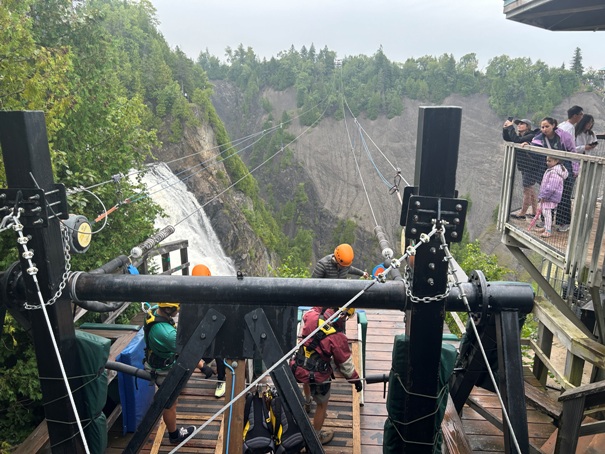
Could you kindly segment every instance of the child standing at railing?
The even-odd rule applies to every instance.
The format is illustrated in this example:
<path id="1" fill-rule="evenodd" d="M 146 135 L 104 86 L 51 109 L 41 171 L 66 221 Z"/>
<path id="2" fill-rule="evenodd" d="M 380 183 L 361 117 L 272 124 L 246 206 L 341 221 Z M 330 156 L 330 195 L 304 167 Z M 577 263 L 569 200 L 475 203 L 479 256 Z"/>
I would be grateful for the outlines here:
<path id="1" fill-rule="evenodd" d="M 561 200 L 564 185 L 564 181 L 568 176 L 568 172 L 564 165 L 561 164 L 559 159 L 554 157 L 549 156 L 546 160 L 547 169 L 545 172 L 541 182 L 538 200 L 544 219 L 544 228 L 537 229 L 538 232 L 542 232 L 540 236 L 546 238 L 552 236 L 552 212 L 557 206 Z"/>

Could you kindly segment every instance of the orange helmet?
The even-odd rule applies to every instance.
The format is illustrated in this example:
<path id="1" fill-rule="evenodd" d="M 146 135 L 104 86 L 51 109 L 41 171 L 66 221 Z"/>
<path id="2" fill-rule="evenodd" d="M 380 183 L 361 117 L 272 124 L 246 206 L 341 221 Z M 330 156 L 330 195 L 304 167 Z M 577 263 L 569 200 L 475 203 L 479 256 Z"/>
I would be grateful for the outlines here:
<path id="1" fill-rule="evenodd" d="M 194 266 L 191 273 L 192 276 L 211 276 L 211 274 L 210 269 L 206 266 L 202 264 L 197 264 L 199 265 Z"/>
<path id="2" fill-rule="evenodd" d="M 354 252 L 352 247 L 348 243 L 344 243 L 337 246 L 334 251 L 334 256 L 338 264 L 342 266 L 347 267 L 351 266 L 354 258 Z"/>

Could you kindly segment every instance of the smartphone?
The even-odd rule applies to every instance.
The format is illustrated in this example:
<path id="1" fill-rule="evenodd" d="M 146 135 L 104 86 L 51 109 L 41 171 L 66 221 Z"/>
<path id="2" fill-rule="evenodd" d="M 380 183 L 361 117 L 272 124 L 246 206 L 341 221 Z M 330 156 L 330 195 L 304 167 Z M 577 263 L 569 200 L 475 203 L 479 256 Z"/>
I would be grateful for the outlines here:
<path id="1" fill-rule="evenodd" d="M 507 120 L 512 122 L 514 118 L 514 117 L 509 116 L 507 119 Z"/>
<path id="2" fill-rule="evenodd" d="M 598 145 L 598 141 L 596 141 L 590 144 L 592 146 L 597 146 Z"/>

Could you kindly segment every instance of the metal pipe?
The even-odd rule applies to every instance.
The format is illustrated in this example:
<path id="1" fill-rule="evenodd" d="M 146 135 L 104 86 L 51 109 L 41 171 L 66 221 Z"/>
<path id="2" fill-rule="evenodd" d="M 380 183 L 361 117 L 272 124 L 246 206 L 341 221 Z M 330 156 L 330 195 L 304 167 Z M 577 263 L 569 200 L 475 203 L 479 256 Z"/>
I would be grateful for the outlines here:
<path id="1" fill-rule="evenodd" d="M 151 374 L 147 371 L 143 369 L 137 368 L 133 366 L 118 362 L 111 361 L 107 361 L 105 365 L 106 369 L 112 370 L 124 373 L 135 377 L 144 379 L 150 381 L 152 380 Z"/>
<path id="2" fill-rule="evenodd" d="M 255 306 L 336 306 L 349 300 L 368 286 L 368 281 L 357 280 L 271 278 L 247 277 L 243 278 L 210 276 L 200 279 L 184 276 L 118 275 L 94 275 L 86 273 L 75 273 L 70 276 L 68 286 L 70 298 L 76 301 L 90 300 L 107 301 L 147 301 L 152 302 L 171 301 L 188 303 L 237 304 Z M 477 311 L 481 301 L 488 301 L 491 308 L 495 310 L 517 309 L 522 313 L 529 313 L 533 306 L 533 290 L 529 284 L 510 282 L 489 282 L 487 286 L 487 298 L 481 295 L 474 283 L 462 283 L 461 287 L 468 299 L 472 311 Z M 361 308 L 405 310 L 407 299 L 405 285 L 402 281 L 388 281 L 381 284 L 375 284 L 361 295 L 352 306 Z M 454 286 L 446 299 L 446 310 L 451 311 L 466 311 L 458 289 Z"/>
<path id="3" fill-rule="evenodd" d="M 130 264 L 130 259 L 125 255 L 121 255 L 116 257 L 100 267 L 89 272 L 91 274 L 110 274 L 127 265 Z"/>

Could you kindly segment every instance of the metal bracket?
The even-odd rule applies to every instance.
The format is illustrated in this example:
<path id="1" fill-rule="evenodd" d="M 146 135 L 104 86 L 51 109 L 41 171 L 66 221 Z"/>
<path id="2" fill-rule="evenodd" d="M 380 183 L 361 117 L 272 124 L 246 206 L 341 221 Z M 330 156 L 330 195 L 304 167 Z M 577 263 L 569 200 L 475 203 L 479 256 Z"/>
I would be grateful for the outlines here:
<path id="1" fill-rule="evenodd" d="M 17 208 L 22 209 L 19 219 L 25 228 L 44 228 L 48 227 L 48 220 L 58 216 L 61 219 L 68 219 L 69 215 L 67 201 L 66 190 L 64 184 L 54 184 L 54 190 L 45 193 L 43 189 L 31 188 L 14 188 L 0 189 L 0 216 L 5 216 L 10 214 Z"/>
<path id="2" fill-rule="evenodd" d="M 421 234 L 430 232 L 435 221 L 440 221 L 445 229 L 445 240 L 448 242 L 460 242 L 462 238 L 468 204 L 467 200 L 455 198 L 446 198 L 411 195 L 409 199 L 405 226 L 407 239 L 419 240 Z"/>

